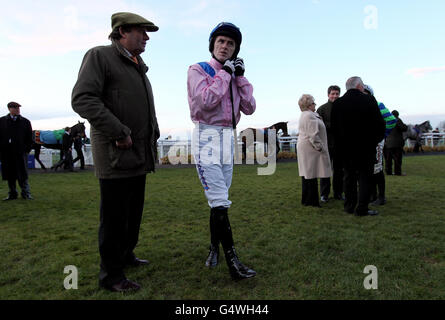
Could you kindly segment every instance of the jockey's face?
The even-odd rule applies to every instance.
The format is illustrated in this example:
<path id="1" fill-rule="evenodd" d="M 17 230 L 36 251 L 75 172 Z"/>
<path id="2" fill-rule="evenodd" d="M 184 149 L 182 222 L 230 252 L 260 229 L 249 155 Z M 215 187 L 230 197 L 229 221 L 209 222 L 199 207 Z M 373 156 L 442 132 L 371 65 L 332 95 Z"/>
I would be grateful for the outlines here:
<path id="1" fill-rule="evenodd" d="M 225 63 L 226 60 L 230 59 L 233 55 L 235 51 L 236 47 L 235 41 L 231 38 L 224 36 L 218 36 L 215 40 L 213 54 L 216 58 L 216 59 L 222 63 Z"/>

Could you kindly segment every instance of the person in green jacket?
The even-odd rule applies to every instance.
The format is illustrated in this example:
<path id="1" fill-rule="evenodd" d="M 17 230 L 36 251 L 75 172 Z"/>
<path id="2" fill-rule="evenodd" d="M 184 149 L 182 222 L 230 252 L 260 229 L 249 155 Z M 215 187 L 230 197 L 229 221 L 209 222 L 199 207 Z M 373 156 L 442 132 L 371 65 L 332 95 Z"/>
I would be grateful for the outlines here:
<path id="1" fill-rule="evenodd" d="M 387 175 L 392 175 L 392 163 L 394 160 L 394 175 L 402 176 L 402 167 L 403 147 L 405 143 L 403 136 L 403 132 L 407 131 L 408 128 L 399 117 L 399 113 L 397 110 L 393 110 L 392 113 L 397 120 L 396 125 L 392 132 L 387 136 L 385 144 L 385 170 Z"/>
<path id="2" fill-rule="evenodd" d="M 95 173 L 99 180 L 101 198 L 100 207 L 99 250 L 101 258 L 99 280 L 99 285 L 108 290 L 121 292 L 140 289 L 140 285 L 125 278 L 124 267 L 146 265 L 148 261 L 136 258 L 133 251 L 138 241 L 139 231 L 144 204 L 146 179 L 146 174 L 154 171 L 157 154 L 156 143 L 159 137 L 159 130 L 155 110 L 152 88 L 146 74 L 148 69 L 140 55 L 145 50 L 146 42 L 150 39 L 146 32 L 153 32 L 159 29 L 155 24 L 134 13 L 120 12 L 112 15 L 111 19 L 112 31 L 109 37 L 111 45 L 92 48 L 86 54 L 82 62 L 77 80 L 72 93 L 72 106 L 74 111 L 91 123 L 91 140 Z"/>

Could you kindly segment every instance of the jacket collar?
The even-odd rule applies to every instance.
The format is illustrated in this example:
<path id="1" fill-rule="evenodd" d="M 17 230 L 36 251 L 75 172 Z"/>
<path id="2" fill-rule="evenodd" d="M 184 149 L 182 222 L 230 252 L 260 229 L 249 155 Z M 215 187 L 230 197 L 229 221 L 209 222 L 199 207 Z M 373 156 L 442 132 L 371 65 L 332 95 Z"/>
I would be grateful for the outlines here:
<path id="1" fill-rule="evenodd" d="M 14 121 L 14 118 L 11 114 L 8 114 L 8 119 L 12 121 Z M 21 115 L 19 115 L 15 116 L 16 120 L 15 121 L 17 121 L 21 119 Z"/>
<path id="2" fill-rule="evenodd" d="M 211 66 L 216 70 L 214 71 L 218 71 L 222 69 L 223 65 L 219 61 L 212 57 L 210 61 L 209 62 Z"/>
<path id="3" fill-rule="evenodd" d="M 310 115 L 312 115 L 320 119 L 322 119 L 320 115 L 315 111 L 309 110 L 306 110 L 302 112 L 305 112 Z"/>
<path id="4" fill-rule="evenodd" d="M 347 93 L 350 94 L 364 94 L 358 89 L 352 88 L 354 89 L 351 89 L 347 90 Z"/>
<path id="5" fill-rule="evenodd" d="M 137 66 L 135 62 L 132 60 L 131 55 L 119 42 L 120 41 L 112 40 L 112 46 L 115 47 L 119 54 L 129 61 L 133 64 Z M 136 56 L 137 59 L 140 67 L 146 73 L 149 69 L 147 65 L 145 63 L 140 56 Z"/>

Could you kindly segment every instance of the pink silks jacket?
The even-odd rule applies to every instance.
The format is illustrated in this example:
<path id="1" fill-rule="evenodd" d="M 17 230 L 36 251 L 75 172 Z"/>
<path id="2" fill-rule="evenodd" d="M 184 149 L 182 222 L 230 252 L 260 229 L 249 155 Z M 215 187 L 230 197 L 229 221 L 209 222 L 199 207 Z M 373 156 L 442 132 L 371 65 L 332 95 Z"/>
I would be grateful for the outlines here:
<path id="1" fill-rule="evenodd" d="M 200 64 L 195 64 L 189 67 L 187 85 L 191 119 L 196 123 L 226 127 L 232 127 L 232 107 L 229 84 L 232 78 L 233 105 L 236 122 L 237 125 L 241 116 L 240 111 L 247 115 L 252 114 L 256 108 L 256 103 L 253 94 L 253 87 L 244 76 L 230 76 L 226 71 L 222 70 L 222 64 L 213 58 L 207 63 L 214 69 L 215 73 L 214 78 L 210 75 L 202 68 Z"/>

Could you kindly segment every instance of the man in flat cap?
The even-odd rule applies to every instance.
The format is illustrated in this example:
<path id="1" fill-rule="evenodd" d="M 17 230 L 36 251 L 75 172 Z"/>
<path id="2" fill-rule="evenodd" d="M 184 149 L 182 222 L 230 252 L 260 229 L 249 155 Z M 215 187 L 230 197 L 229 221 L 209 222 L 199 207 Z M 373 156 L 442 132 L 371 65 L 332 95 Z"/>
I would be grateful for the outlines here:
<path id="1" fill-rule="evenodd" d="M 82 62 L 77 80 L 72 93 L 72 106 L 74 111 L 91 123 L 91 139 L 95 172 L 99 180 L 101 198 L 100 207 L 99 250 L 101 259 L 99 279 L 99 285 L 108 290 L 122 292 L 139 289 L 141 285 L 127 279 L 124 273 L 124 267 L 146 265 L 149 261 L 137 259 L 133 251 L 136 247 L 144 204 L 146 178 L 146 174 L 155 170 L 155 162 L 157 155 L 157 141 L 159 137 L 159 130 L 155 111 L 152 87 L 146 75 L 148 68 L 140 56 L 144 51 L 149 37 L 147 33 L 157 31 L 158 27 L 141 16 L 126 12 L 114 13 L 111 18 L 112 31 L 109 37 L 111 45 L 92 48 L 86 54 Z"/>
<path id="2" fill-rule="evenodd" d="M 20 109 L 21 105 L 15 102 L 10 102 L 7 106 L 10 114 L 0 118 L 0 155 L 2 174 L 3 180 L 8 180 L 9 192 L 8 197 L 2 200 L 12 200 L 17 199 L 18 195 L 16 187 L 16 180 L 21 188 L 21 194 L 24 199 L 33 199 L 30 192 L 30 187 L 28 182 L 27 163 L 28 153 L 30 152 L 32 143 L 32 129 L 30 121 L 20 115 Z"/>

